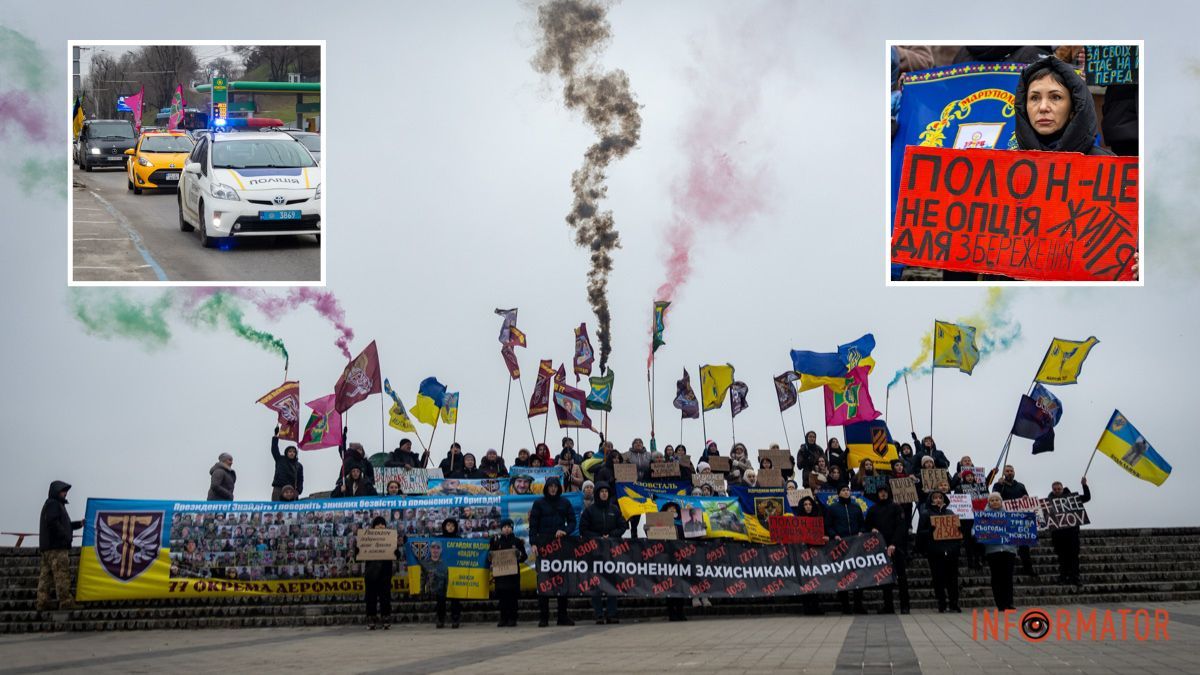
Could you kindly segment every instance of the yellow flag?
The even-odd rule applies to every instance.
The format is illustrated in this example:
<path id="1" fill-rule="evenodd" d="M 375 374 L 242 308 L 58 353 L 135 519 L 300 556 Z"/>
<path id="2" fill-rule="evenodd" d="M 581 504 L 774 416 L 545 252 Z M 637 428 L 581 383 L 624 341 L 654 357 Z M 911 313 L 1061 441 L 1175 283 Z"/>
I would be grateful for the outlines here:
<path id="1" fill-rule="evenodd" d="M 394 403 L 390 410 L 389 421 L 389 426 L 403 432 L 416 432 L 415 428 L 406 411 L 398 404 Z"/>
<path id="2" fill-rule="evenodd" d="M 935 330 L 933 360 L 933 367 L 954 367 L 967 374 L 971 374 L 980 357 L 975 341 L 976 335 L 976 329 L 971 326 L 935 321 Z"/>
<path id="3" fill-rule="evenodd" d="M 1051 344 L 1035 378 L 1035 381 L 1052 385 L 1062 385 L 1076 383 L 1084 362 L 1092 347 L 1099 342 L 1094 336 L 1082 341 L 1075 341 L 1053 338 Z"/>
<path id="4" fill-rule="evenodd" d="M 725 365 L 703 365 L 700 370 L 701 380 L 701 393 L 704 412 L 722 407 L 729 388 L 733 382 L 734 368 L 730 363 Z"/>

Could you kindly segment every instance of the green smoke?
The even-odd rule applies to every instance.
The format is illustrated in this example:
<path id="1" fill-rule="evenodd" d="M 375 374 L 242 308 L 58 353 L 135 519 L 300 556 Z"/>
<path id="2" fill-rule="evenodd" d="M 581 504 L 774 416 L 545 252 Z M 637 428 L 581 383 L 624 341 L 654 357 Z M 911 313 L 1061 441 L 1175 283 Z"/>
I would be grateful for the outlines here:
<path id="1" fill-rule="evenodd" d="M 244 312 L 236 298 L 224 292 L 216 292 L 193 311 L 185 315 L 185 318 L 194 324 L 216 329 L 222 322 L 238 336 L 269 351 L 288 359 L 288 353 L 282 340 L 267 332 L 248 326 L 244 320 Z"/>
<path id="2" fill-rule="evenodd" d="M 20 33 L 0 25 L 0 65 L 17 76 L 23 89 L 34 92 L 44 90 L 51 81 L 48 63 L 37 46 L 32 40 Z"/>
<path id="3" fill-rule="evenodd" d="M 51 159 L 42 160 L 27 158 L 21 164 L 18 171 L 18 185 L 27 193 L 42 189 L 52 191 L 60 197 L 65 199 L 66 193 L 67 162 L 63 160 Z"/>
<path id="4" fill-rule="evenodd" d="M 167 316 L 173 304 L 171 294 L 163 294 L 149 301 L 137 300 L 123 293 L 99 289 L 71 289 L 69 297 L 74 315 L 83 325 L 88 334 L 106 339 L 125 338 L 138 342 L 151 349 L 161 348 L 170 341 L 171 335 Z"/>

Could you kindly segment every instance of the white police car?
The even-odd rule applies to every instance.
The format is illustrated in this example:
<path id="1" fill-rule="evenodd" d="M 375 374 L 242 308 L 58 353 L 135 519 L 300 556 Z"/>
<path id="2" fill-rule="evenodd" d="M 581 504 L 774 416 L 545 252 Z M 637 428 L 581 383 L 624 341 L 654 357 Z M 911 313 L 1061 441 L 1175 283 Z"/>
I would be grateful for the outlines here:
<path id="1" fill-rule="evenodd" d="M 180 230 L 188 232 L 199 226 L 201 243 L 206 247 L 216 246 L 230 237 L 289 235 L 315 235 L 320 238 L 321 171 L 311 155 L 299 141 L 282 132 L 209 133 L 201 138 L 185 163 L 178 190 L 179 218 Z"/>

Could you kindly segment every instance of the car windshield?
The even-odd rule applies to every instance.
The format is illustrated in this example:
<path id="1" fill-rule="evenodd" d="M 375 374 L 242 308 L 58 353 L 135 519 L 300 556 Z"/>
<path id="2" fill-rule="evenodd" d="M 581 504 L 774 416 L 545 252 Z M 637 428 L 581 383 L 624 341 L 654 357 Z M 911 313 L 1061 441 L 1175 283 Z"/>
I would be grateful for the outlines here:
<path id="1" fill-rule="evenodd" d="M 320 136 L 315 134 L 312 135 L 301 135 L 296 137 L 307 149 L 313 152 L 321 152 Z"/>
<path id="2" fill-rule="evenodd" d="M 297 141 L 292 140 L 240 139 L 235 141 L 216 142 L 213 146 L 212 164 L 214 168 L 230 168 L 234 169 L 253 168 L 290 168 L 315 166 L 314 160 Z"/>
<path id="3" fill-rule="evenodd" d="M 140 148 L 142 152 L 159 153 L 183 153 L 190 152 L 195 145 L 187 136 L 150 136 L 143 140 Z"/>
<path id="4" fill-rule="evenodd" d="M 109 122 L 105 123 L 92 123 L 89 127 L 89 135 L 93 138 L 109 138 L 134 139 L 134 135 L 132 125 L 127 122 Z"/>

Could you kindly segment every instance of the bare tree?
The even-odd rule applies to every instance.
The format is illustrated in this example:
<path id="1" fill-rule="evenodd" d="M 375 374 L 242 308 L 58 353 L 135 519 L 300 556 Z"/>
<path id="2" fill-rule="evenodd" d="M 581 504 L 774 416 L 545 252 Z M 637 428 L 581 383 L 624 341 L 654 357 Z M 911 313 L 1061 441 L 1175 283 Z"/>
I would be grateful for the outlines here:
<path id="1" fill-rule="evenodd" d="M 192 47 L 187 45 L 175 46 L 164 46 L 153 45 L 142 47 L 139 54 L 139 64 L 142 70 L 137 74 L 146 87 L 146 101 L 156 109 L 169 106 L 173 94 L 177 85 L 190 82 L 195 78 L 200 67 Z"/>

